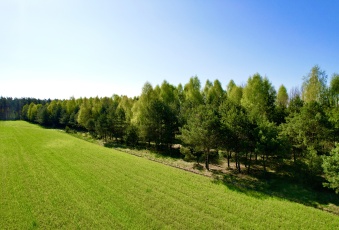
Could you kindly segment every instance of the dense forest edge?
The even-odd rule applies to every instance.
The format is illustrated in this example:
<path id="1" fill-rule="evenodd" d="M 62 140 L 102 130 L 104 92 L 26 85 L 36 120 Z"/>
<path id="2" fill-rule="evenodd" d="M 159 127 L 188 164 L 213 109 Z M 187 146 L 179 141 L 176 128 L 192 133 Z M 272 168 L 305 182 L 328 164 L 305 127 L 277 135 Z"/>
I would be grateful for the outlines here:
<path id="1" fill-rule="evenodd" d="M 236 85 L 232 79 L 224 89 L 218 79 L 213 82 L 207 80 L 203 88 L 198 77 L 193 77 L 184 85 L 175 86 L 165 81 L 160 85 L 153 86 L 147 81 L 143 87 L 141 95 L 133 98 L 115 95 L 101 98 L 72 98 L 65 100 L 43 100 L 31 98 L 0 98 L 0 120 L 24 120 L 51 128 L 61 128 L 70 133 L 79 132 L 89 133 L 93 138 L 102 140 L 106 146 L 121 145 L 136 148 L 145 148 L 154 150 L 163 155 L 197 162 L 195 166 L 210 170 L 210 163 L 226 162 L 226 169 L 240 175 L 253 175 L 261 181 L 274 181 L 278 178 L 285 181 L 301 184 L 313 189 L 331 194 L 328 189 L 339 192 L 339 145 L 337 144 L 339 136 L 339 74 L 333 74 L 329 82 L 326 72 L 315 65 L 303 79 L 302 88 L 292 88 L 289 93 L 283 84 L 277 92 L 267 77 L 263 77 L 257 73 L 250 77 L 245 85 Z M 226 183 L 233 175 L 229 174 L 219 178 Z M 262 183 L 257 184 L 254 189 L 259 190 Z M 247 187 L 253 187 L 252 180 Z"/>

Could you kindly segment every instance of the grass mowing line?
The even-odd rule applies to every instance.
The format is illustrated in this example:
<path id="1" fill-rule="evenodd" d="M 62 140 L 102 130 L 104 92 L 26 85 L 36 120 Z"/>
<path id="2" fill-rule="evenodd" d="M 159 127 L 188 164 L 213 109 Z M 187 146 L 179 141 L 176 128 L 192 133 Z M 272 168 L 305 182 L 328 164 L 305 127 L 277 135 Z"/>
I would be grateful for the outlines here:
<path id="1" fill-rule="evenodd" d="M 66 212 L 65 214 L 69 213 L 68 218 L 71 218 L 73 213 L 68 210 L 71 210 L 74 205 L 74 200 L 70 199 L 69 195 L 67 194 L 72 194 L 76 195 L 75 191 L 69 192 L 67 193 L 68 184 L 64 182 L 63 186 L 60 186 L 60 180 L 58 180 L 58 175 L 54 172 L 51 170 L 56 167 L 55 166 L 55 162 L 48 164 L 44 163 L 44 161 L 37 162 L 39 158 L 40 154 L 35 154 L 34 157 L 31 154 L 30 158 L 37 160 L 35 161 L 33 167 L 37 167 L 39 165 L 46 165 L 43 171 L 46 175 L 45 176 L 40 178 L 40 180 L 46 180 L 52 179 L 51 181 L 55 184 L 51 187 L 54 187 L 54 191 L 59 189 L 64 191 L 63 196 L 59 196 L 58 191 L 57 193 L 53 193 L 53 189 L 48 190 L 50 191 L 45 191 L 45 193 L 50 194 L 53 194 L 48 196 L 54 198 L 49 200 L 55 203 L 50 205 L 51 206 L 58 206 L 55 204 L 63 205 Z M 50 157 L 50 152 L 46 151 L 44 155 L 44 160 L 47 161 L 48 157 L 49 155 Z M 86 216 L 90 217 L 94 220 L 96 220 L 95 215 L 88 215 Z M 48 223 L 48 219 L 44 221 Z M 58 221 L 54 220 L 53 222 L 55 223 Z M 49 205 L 45 206 L 49 208 Z M 48 212 L 50 210 L 44 210 Z M 62 171 L 64 170 L 58 170 L 60 171 L 58 172 Z M 58 227 L 57 225 L 54 227 Z"/>
<path id="2" fill-rule="evenodd" d="M 36 171 L 36 167 L 40 167 L 42 169 L 38 171 L 45 173 L 43 175 L 39 175 L 40 179 L 32 184 L 37 188 L 33 191 L 37 191 L 37 195 L 43 195 L 40 200 L 36 206 L 43 206 L 43 208 L 38 210 L 35 215 L 39 216 L 43 216 L 47 213 L 51 213 L 52 209 L 51 211 L 49 208 L 57 207 L 62 205 L 64 214 L 68 214 L 68 218 L 73 219 L 72 213 L 69 214 L 70 206 L 75 206 L 74 202 L 69 195 L 65 189 L 68 185 L 60 186 L 60 183 L 54 172 L 49 168 L 53 165 L 48 166 L 43 158 L 42 160 L 40 156 L 33 151 L 28 151 L 32 154 L 26 155 L 27 159 L 32 160 L 30 169 L 33 171 Z M 39 223 L 41 227 L 46 227 L 46 223 L 52 222 L 55 225 L 52 227 L 57 227 L 65 225 L 64 220 L 55 218 L 52 214 Z M 62 189 L 63 191 L 62 195 L 61 195 L 52 191 L 58 189 Z M 43 188 L 39 187 L 40 183 L 43 179 L 44 183 Z M 50 152 L 46 151 L 45 153 L 47 157 Z M 53 211 L 57 213 L 60 210 L 54 209 Z"/>
<path id="3" fill-rule="evenodd" d="M 165 194 L 169 199 L 169 195 L 170 195 L 171 198 L 177 202 L 179 201 L 180 202 L 183 204 L 187 203 L 187 196 L 186 197 L 182 197 L 182 195 L 186 195 L 184 193 L 176 195 L 172 195 L 164 192 L 165 191 L 159 191 L 163 194 Z M 158 190 L 158 187 L 160 186 L 156 186 L 158 182 L 162 182 L 161 181 L 153 180 L 156 178 L 150 178 L 150 177 L 146 179 L 149 180 L 151 184 L 151 187 L 155 188 L 154 191 Z M 173 190 L 170 186 L 166 189 L 173 191 Z M 203 202 L 200 202 L 202 203 L 198 206 L 202 207 L 204 206 Z M 197 211 L 204 212 L 204 210 L 203 208 Z M 191 211 L 195 211 L 191 213 L 197 212 L 196 211 L 198 210 L 193 210 Z M 175 211 L 180 213 L 180 210 Z M 214 221 L 216 221 L 215 219 L 214 217 Z M 176 190 L 179 191 L 180 193 L 180 190 Z M 132 170 L 131 173 L 133 173 Z M 194 201 L 197 202 L 197 201 L 198 200 Z M 134 173 L 133 175 L 135 176 Z M 145 178 L 140 178 L 143 179 Z M 198 201 L 199 203 L 199 200 Z"/>
<path id="4" fill-rule="evenodd" d="M 72 173 L 74 176 L 75 168 L 74 166 L 71 171 L 71 168 L 69 164 L 63 159 L 62 158 L 63 154 L 57 154 L 53 153 L 55 154 L 50 154 L 46 155 L 52 157 L 46 157 L 45 155 L 45 158 L 47 165 L 51 165 L 53 170 L 58 172 L 62 172 L 62 175 L 58 175 L 54 174 L 53 176 L 55 180 L 59 182 L 59 184 L 63 184 L 67 186 L 64 187 L 67 193 L 72 194 L 72 193 L 77 196 L 81 196 L 82 192 L 82 191 L 75 193 L 73 187 L 77 184 L 82 180 L 82 177 L 73 177 L 72 179 Z M 87 216 L 95 217 L 97 221 L 103 220 L 103 217 L 96 215 L 93 212 L 98 204 L 96 203 L 91 205 L 92 207 L 92 213 L 88 214 Z M 116 219 L 115 223 L 118 223 L 122 221 L 117 221 L 118 217 L 111 216 L 110 219 L 104 218 L 105 221 L 108 222 L 112 219 Z M 118 209 L 114 209 L 110 211 L 112 212 L 110 213 L 122 213 L 117 210 Z M 124 206 L 118 204 L 116 205 L 111 205 L 110 208 L 115 207 L 122 207 Z M 67 183 L 70 179 L 73 182 L 71 186 Z M 94 193 L 96 194 L 91 194 L 91 196 L 96 197 L 98 197 L 98 193 Z M 95 218 L 94 220 L 94 224 L 98 224 L 100 223 L 96 223 Z M 92 190 L 90 190 L 86 193 L 92 192 Z M 91 202 L 91 200 L 87 200 L 87 202 Z M 81 188 L 81 185 L 76 187 Z M 118 225 L 117 225 L 116 227 L 122 227 Z M 92 187 L 95 187 L 93 183 Z M 79 200 L 79 198 L 77 199 L 73 199 L 75 200 Z"/>
<path id="5" fill-rule="evenodd" d="M 55 155 L 55 158 L 59 160 L 59 156 L 61 155 Z M 54 162 L 53 161 L 54 165 L 61 165 L 63 164 L 58 164 L 60 163 L 56 164 L 57 162 L 58 161 Z M 93 196 L 96 196 L 98 194 L 93 194 Z M 120 213 L 122 212 L 118 212 L 116 213 Z M 94 167 L 96 167 L 95 165 Z M 117 194 L 119 194 L 118 192 Z M 51 163 L 52 163 L 52 162 L 51 161 Z M 100 183 L 99 182 L 99 184 L 100 184 Z M 116 191 L 115 190 L 115 192 L 116 192 Z M 123 194 L 123 193 L 122 192 L 122 194 Z"/>
<path id="6" fill-rule="evenodd" d="M 179 170 L 140 158 L 97 146 L 80 140 L 54 130 L 45 130 L 23 122 L 0 122 L 0 151 L 2 162 L 1 175 L 6 175 L 6 188 L 10 189 L 16 185 L 16 181 L 9 178 L 13 176 L 21 178 L 19 182 L 26 191 L 35 191 L 26 199 L 22 198 L 23 193 L 16 192 L 15 196 L 31 208 L 32 212 L 42 214 L 37 217 L 32 215 L 25 209 L 17 211 L 21 206 L 11 205 L 11 195 L 3 192 L 2 198 L 10 199 L 7 203 L 0 199 L 0 205 L 17 213 L 15 217 L 24 217 L 25 222 L 15 223 L 1 215 L 0 229 L 5 222 L 7 226 L 26 228 L 32 227 L 35 221 L 37 227 L 46 228 L 53 226 L 64 228 L 90 227 L 95 228 L 113 228 L 117 226 L 130 229 L 157 229 L 162 228 L 199 229 L 224 228 L 276 229 L 280 228 L 335 229 L 339 228 L 338 218 L 335 218 L 327 213 L 283 200 L 259 194 L 254 197 L 227 187 L 222 184 L 212 183 L 211 179 Z M 17 138 L 24 150 L 22 154 L 26 162 L 20 162 L 16 151 L 11 151 L 16 146 L 8 146 L 2 142 L 4 134 L 3 126 L 7 126 L 6 132 Z M 23 174 L 25 169 L 29 172 L 25 182 Z M 11 170 L 16 170 L 17 165 L 21 169 L 10 175 Z M 89 218 L 93 213 L 97 216 L 97 220 Z M 55 207 L 54 204 L 64 204 L 65 207 Z M 50 213 L 38 211 L 47 209 Z M 38 198 L 45 198 L 44 203 Z M 7 150 L 2 152 L 3 145 Z M 48 217 L 42 215 L 53 215 Z"/>
<path id="7" fill-rule="evenodd" d="M 30 202 L 26 202 L 29 200 L 27 196 L 28 195 L 25 189 L 25 179 L 19 171 L 25 171 L 25 162 L 23 162 L 22 153 L 22 149 L 17 143 L 15 138 L 14 141 L 10 142 L 6 139 L 8 145 L 12 150 L 13 148 L 18 155 L 13 155 L 13 159 L 9 158 L 5 158 L 5 162 L 2 163 L 7 166 L 3 168 L 7 175 L 10 175 L 9 180 L 4 181 L 3 190 L 2 188 L 3 194 L 3 200 L 5 204 L 9 205 L 15 203 L 20 207 L 15 210 L 6 210 L 5 212 L 7 216 L 14 216 L 11 220 L 15 220 L 15 218 L 18 214 L 27 212 L 29 215 L 22 219 L 20 223 L 30 224 L 30 219 L 34 219 L 31 212 L 32 208 L 31 207 Z M 11 166 L 10 161 L 11 159 L 13 163 L 13 168 L 8 168 Z M 12 186 L 6 186 L 6 182 L 14 185 Z M 8 195 L 12 199 L 6 199 Z M 9 149 L 3 148 L 4 152 Z M 6 207 L 5 205 L 1 207 Z M 13 181 L 13 183 L 9 182 Z M 19 213 L 15 212 L 18 211 Z"/>

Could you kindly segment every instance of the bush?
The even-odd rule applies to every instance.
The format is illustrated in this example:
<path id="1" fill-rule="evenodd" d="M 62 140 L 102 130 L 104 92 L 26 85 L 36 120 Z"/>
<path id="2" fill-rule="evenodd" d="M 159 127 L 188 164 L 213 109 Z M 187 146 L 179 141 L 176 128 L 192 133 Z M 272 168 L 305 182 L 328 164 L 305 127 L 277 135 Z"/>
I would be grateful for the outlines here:
<path id="1" fill-rule="evenodd" d="M 65 132 L 67 133 L 71 133 L 72 131 L 67 125 L 65 128 Z"/>

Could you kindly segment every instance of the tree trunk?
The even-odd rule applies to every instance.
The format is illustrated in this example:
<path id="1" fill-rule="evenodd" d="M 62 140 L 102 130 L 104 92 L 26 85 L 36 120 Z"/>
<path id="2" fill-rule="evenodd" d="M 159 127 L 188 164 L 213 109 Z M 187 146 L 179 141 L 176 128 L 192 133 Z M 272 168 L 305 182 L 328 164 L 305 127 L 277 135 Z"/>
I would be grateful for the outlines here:
<path id="1" fill-rule="evenodd" d="M 208 171 L 209 171 L 209 148 L 206 153 L 205 162 L 205 166 Z"/>
<path id="2" fill-rule="evenodd" d="M 227 158 L 228 168 L 230 168 L 230 163 L 231 153 L 230 150 L 227 154 Z"/>
<path id="3" fill-rule="evenodd" d="M 235 157 L 236 169 L 238 168 L 238 153 L 236 153 Z"/>
<path id="4" fill-rule="evenodd" d="M 236 158 L 237 164 L 237 168 L 239 173 L 241 173 L 240 160 L 239 153 L 237 153 L 237 160 Z"/>
<path id="5" fill-rule="evenodd" d="M 251 160 L 252 155 L 250 151 L 249 160 L 249 161 L 247 169 L 247 173 L 250 174 Z"/>
<path id="6" fill-rule="evenodd" d="M 266 172 L 266 164 L 265 155 L 263 155 L 262 158 L 263 158 L 263 162 L 264 172 Z"/>

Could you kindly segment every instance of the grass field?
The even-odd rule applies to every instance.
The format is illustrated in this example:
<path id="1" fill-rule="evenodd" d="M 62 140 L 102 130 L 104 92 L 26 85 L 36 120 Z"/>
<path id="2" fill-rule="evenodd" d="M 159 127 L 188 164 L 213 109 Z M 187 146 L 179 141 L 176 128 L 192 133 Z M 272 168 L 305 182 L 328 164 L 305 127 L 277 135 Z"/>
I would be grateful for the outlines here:
<path id="1" fill-rule="evenodd" d="M 58 130 L 45 129 L 22 121 L 0 123 L 0 166 L 1 182 L 0 205 L 0 229 L 104 229 L 339 229 L 339 217 L 317 209 L 259 193 L 250 195 L 229 188 L 221 183 L 216 183 L 210 178 L 184 171 L 83 141 Z"/>

